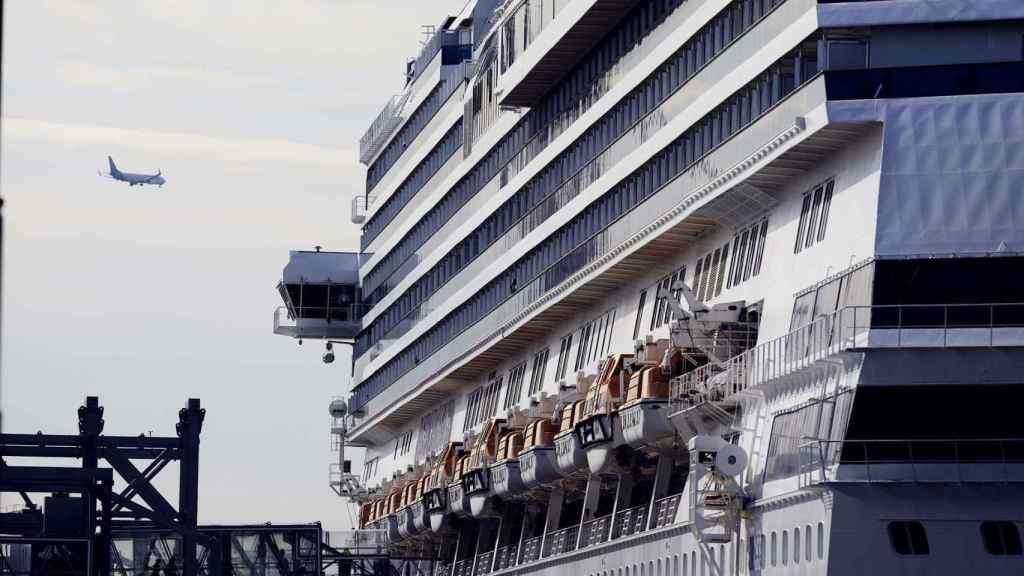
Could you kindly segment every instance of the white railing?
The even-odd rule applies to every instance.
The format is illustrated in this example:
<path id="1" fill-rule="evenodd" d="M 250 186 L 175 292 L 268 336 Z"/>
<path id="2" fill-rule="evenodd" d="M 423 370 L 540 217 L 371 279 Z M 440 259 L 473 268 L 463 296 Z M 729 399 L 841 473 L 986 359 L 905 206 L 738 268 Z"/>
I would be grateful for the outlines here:
<path id="1" fill-rule="evenodd" d="M 350 304 L 341 306 L 305 307 L 293 307 L 281 306 L 276 308 L 274 314 L 274 333 L 293 337 L 318 338 L 354 338 L 358 332 L 361 324 L 360 320 L 366 308 L 360 304 Z"/>
<path id="2" fill-rule="evenodd" d="M 1024 439 L 930 439 L 828 440 L 808 438 L 799 448 L 800 476 L 803 485 L 835 481 L 858 482 L 908 482 L 912 483 L 989 481 L 996 482 L 1024 482 Z"/>
<path id="3" fill-rule="evenodd" d="M 794 374 L 844 352 L 874 348 L 1024 347 L 1024 303 L 1001 304 L 885 305 L 848 306 L 819 318 L 783 336 L 759 345 L 729 360 L 723 365 L 707 364 L 684 375 L 673 386 L 672 397 L 675 410 L 683 410 L 702 403 L 720 401 L 744 390 Z"/>
<path id="4" fill-rule="evenodd" d="M 394 95 L 386 104 L 384 108 L 378 115 L 364 134 L 360 139 L 360 161 L 365 164 L 377 153 L 382 145 L 402 120 L 401 111 L 413 93 L 408 90 L 402 94 Z"/>

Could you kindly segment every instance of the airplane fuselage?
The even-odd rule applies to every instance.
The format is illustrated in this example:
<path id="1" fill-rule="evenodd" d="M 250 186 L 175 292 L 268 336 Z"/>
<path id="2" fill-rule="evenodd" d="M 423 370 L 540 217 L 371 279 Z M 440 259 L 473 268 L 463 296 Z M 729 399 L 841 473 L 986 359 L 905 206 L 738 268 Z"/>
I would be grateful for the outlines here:
<path id="1" fill-rule="evenodd" d="M 150 184 L 162 186 L 166 181 L 162 176 L 160 171 L 153 175 L 130 173 L 120 171 L 115 164 L 111 156 L 108 156 L 109 172 L 106 176 L 118 181 L 128 182 L 130 186 Z"/>
<path id="2" fill-rule="evenodd" d="M 117 173 L 112 173 L 111 177 L 116 180 L 121 181 L 128 182 L 131 186 L 148 184 L 161 185 L 165 183 L 165 179 L 160 174 L 152 175 L 119 172 Z"/>

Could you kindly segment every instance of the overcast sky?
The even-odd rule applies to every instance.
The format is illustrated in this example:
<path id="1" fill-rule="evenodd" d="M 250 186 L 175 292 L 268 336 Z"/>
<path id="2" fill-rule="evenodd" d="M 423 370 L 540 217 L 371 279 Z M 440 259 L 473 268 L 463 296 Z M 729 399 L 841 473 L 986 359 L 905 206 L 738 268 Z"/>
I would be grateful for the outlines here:
<path id="1" fill-rule="evenodd" d="M 405 60 L 419 51 L 420 28 L 462 8 L 466 0 L 405 0 L 118 2 L 11 0 L 4 2 L 0 192 L 4 199 L 2 385 L 3 428 L 8 432 L 76 433 L 76 411 L 86 395 L 98 395 L 105 408 L 106 433 L 173 435 L 177 412 L 189 397 L 200 397 L 207 410 L 201 449 L 200 522 L 322 522 L 330 529 L 346 528 L 349 512 L 326 486 L 330 451 L 328 401 L 349 389 L 348 357 L 327 366 L 320 362 L 322 347 L 310 341 L 300 349 L 294 341 L 272 334 L 272 313 L 281 304 L 275 289 L 289 249 L 356 249 L 358 232 L 349 221 L 349 199 L 364 188 L 364 168 L 357 159 L 357 140 L 391 94 L 400 91 Z M 97 177 L 109 153 L 124 171 L 164 173 L 166 186 L 140 188 Z M 176 470 L 168 468 L 161 486 L 175 494 Z"/>

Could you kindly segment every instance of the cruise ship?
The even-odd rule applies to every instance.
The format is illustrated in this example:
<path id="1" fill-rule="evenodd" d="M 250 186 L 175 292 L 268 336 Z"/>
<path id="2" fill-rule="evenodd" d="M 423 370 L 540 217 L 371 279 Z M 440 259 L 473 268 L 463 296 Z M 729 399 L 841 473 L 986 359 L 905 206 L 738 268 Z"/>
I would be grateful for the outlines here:
<path id="1" fill-rule="evenodd" d="M 338 373 L 339 398 L 331 403 L 332 434 L 341 455 L 330 471 L 330 488 L 359 506 L 357 533 L 387 549 L 400 576 L 680 576 L 810 574 L 1023 574 L 1024 511 L 1024 3 L 1019 0 L 475 0 L 437 25 L 406 68 L 404 90 L 386 103 L 359 143 L 360 161 L 367 167 L 365 191 L 352 199 L 351 221 L 362 230 L 359 252 L 295 251 L 283 272 L 274 332 L 323 344 L 327 363 L 340 345 L 352 345 L 352 364 Z M 365 448 L 363 468 L 353 470 L 344 453 Z"/>

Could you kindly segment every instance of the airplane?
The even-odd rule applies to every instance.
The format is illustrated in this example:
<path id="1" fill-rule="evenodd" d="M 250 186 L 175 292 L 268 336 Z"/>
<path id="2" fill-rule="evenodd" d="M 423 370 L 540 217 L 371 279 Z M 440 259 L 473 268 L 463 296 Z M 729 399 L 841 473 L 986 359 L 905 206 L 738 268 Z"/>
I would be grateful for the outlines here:
<path id="1" fill-rule="evenodd" d="M 106 177 L 119 181 L 128 182 L 130 186 L 152 184 L 161 186 L 167 181 L 161 175 L 160 171 L 153 175 L 138 174 L 122 172 L 117 168 L 111 156 L 108 156 L 109 168 L 110 170 L 108 174 L 104 174 L 100 171 L 100 175 Z"/>

